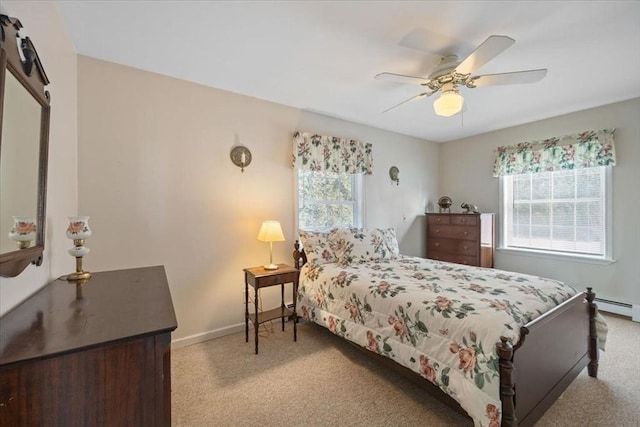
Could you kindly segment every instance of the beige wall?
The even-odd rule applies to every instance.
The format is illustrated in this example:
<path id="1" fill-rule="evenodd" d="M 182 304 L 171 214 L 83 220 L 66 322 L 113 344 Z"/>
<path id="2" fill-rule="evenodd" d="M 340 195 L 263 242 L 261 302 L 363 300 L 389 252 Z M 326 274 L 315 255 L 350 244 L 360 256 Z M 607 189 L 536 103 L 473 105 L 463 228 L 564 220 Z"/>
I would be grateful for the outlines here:
<path id="1" fill-rule="evenodd" d="M 262 220 L 280 220 L 287 240 L 274 245 L 274 261 L 291 263 L 294 235 L 294 170 L 290 167 L 292 135 L 295 129 L 364 140 L 374 145 L 375 174 L 365 178 L 367 205 L 367 226 L 396 226 L 403 253 L 425 255 L 421 218 L 427 200 L 436 198 L 439 145 L 288 107 L 90 58 L 78 56 L 79 115 L 79 213 L 91 216 L 90 223 L 94 232 L 87 244 L 91 251 L 84 261 L 89 270 L 96 271 L 165 264 L 179 324 L 173 340 L 204 334 L 208 337 L 227 332 L 243 322 L 243 268 L 268 262 L 268 245 L 256 239 Z M 252 152 L 252 164 L 242 173 L 228 158 L 234 144 L 246 145 Z M 265 309 L 275 304 L 279 293 L 273 287 L 263 294 Z M 387 170 L 394 164 L 400 169 L 400 185 L 391 184 Z"/>
<path id="2" fill-rule="evenodd" d="M 10 1 L 4 0 L 0 5 L 0 12 L 19 19 L 24 27 L 20 35 L 30 37 L 34 43 L 51 83 L 48 87 L 51 97 L 51 119 L 47 201 L 46 236 L 43 266 L 37 267 L 31 265 L 17 278 L 0 278 L 0 314 L 4 313 L 16 305 L 52 279 L 73 270 L 75 266 L 74 259 L 66 254 L 66 249 L 73 245 L 65 236 L 67 216 L 76 214 L 77 203 L 77 56 L 53 2 Z M 0 233 L 8 233 L 3 228 Z"/>
<path id="3" fill-rule="evenodd" d="M 25 27 L 23 33 L 33 38 L 51 81 L 52 110 L 48 186 L 45 260 L 42 267 L 29 266 L 18 278 L 0 280 L 0 314 L 7 311 L 51 279 L 73 270 L 73 261 L 66 252 L 70 244 L 64 235 L 67 215 L 89 214 L 94 234 L 86 243 L 92 250 L 84 265 L 95 271 L 165 264 L 180 325 L 173 338 L 184 339 L 195 335 L 214 336 L 233 329 L 243 322 L 242 293 L 242 268 L 267 262 L 268 246 L 255 239 L 263 219 L 281 220 L 288 241 L 274 244 L 274 260 L 289 263 L 294 235 L 294 182 L 290 164 L 292 131 L 301 130 L 364 140 L 374 144 L 375 174 L 366 178 L 367 226 L 395 226 L 403 254 L 425 255 L 423 213 L 440 195 L 449 194 L 456 202 L 471 201 L 486 212 L 498 210 L 498 183 L 490 174 L 495 146 L 595 128 L 615 127 L 618 163 L 614 170 L 614 265 L 599 265 L 534 258 L 497 252 L 497 267 L 554 277 L 581 286 L 592 285 L 602 298 L 640 304 L 640 232 L 635 213 L 640 211 L 640 131 L 639 126 L 640 100 L 636 99 L 440 145 L 393 133 L 85 57 L 77 57 L 52 2 L 3 1 L 0 11 L 20 18 Z M 229 162 L 229 151 L 235 143 L 251 148 L 254 162 L 242 173 Z M 387 171 L 392 164 L 400 168 L 400 186 L 390 183 Z M 275 303 L 278 294 L 266 292 L 265 306 Z"/>
<path id="4" fill-rule="evenodd" d="M 496 268 L 535 274 L 562 280 L 581 288 L 592 286 L 598 297 L 630 304 L 640 304 L 640 222 L 637 217 L 640 207 L 640 98 L 553 118 L 443 144 L 441 151 L 440 193 L 450 195 L 455 203 L 466 201 L 476 204 L 484 212 L 499 212 L 498 179 L 492 177 L 493 151 L 498 146 L 595 129 L 616 128 L 615 137 L 617 164 L 613 169 L 613 255 L 616 260 L 613 264 L 603 265 L 572 261 L 553 260 L 498 251 L 496 255 Z"/>

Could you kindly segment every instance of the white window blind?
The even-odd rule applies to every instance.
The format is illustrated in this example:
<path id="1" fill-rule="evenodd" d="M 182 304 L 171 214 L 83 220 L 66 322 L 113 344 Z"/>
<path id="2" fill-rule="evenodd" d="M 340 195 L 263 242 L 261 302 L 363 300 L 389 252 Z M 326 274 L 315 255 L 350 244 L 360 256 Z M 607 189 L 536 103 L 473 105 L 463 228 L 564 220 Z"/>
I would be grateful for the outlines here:
<path id="1" fill-rule="evenodd" d="M 503 244 L 504 248 L 529 249 L 560 253 L 578 254 L 605 258 L 609 256 L 608 231 L 608 166 L 503 176 L 503 213 L 504 217 Z"/>

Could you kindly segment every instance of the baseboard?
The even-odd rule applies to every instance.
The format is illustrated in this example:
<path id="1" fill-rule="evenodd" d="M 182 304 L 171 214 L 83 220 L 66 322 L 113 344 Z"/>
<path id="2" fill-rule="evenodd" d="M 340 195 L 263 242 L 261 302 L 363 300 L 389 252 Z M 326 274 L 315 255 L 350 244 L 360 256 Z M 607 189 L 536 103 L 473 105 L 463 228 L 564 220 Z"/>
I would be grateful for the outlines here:
<path id="1" fill-rule="evenodd" d="M 616 314 L 624 316 L 629 317 L 636 322 L 640 322 L 640 305 L 635 305 L 613 301 L 596 298 L 595 301 L 600 311 Z"/>
<path id="2" fill-rule="evenodd" d="M 183 347 L 202 342 L 227 335 L 233 334 L 244 330 L 245 324 L 242 323 L 210 331 L 192 335 L 174 340 L 172 340 L 171 344 L 172 348 L 178 348 Z"/>

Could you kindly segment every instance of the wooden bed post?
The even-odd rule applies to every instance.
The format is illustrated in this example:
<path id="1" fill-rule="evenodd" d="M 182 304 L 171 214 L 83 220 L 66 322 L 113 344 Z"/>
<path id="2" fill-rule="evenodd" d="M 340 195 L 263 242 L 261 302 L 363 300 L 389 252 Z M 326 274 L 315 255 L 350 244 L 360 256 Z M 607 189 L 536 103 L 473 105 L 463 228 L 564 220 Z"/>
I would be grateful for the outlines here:
<path id="1" fill-rule="evenodd" d="M 599 353 L 598 337 L 597 332 L 596 325 L 597 305 L 594 303 L 595 295 L 591 287 L 588 287 L 586 296 L 589 306 L 589 355 L 590 361 L 588 365 L 588 375 L 597 379 Z"/>
<path id="2" fill-rule="evenodd" d="M 298 240 L 296 240 L 294 244 L 294 250 L 293 252 L 294 266 L 297 270 L 298 269 L 307 262 L 306 253 L 305 255 L 304 250 L 300 251 L 300 244 Z"/>
<path id="3" fill-rule="evenodd" d="M 512 359 L 513 355 L 513 348 L 507 337 L 501 336 L 501 342 L 496 344 L 499 358 L 500 392 L 500 398 L 502 406 L 502 418 L 501 427 L 517 427 L 518 423 L 516 418 L 514 397 L 515 393 L 514 371 Z"/>

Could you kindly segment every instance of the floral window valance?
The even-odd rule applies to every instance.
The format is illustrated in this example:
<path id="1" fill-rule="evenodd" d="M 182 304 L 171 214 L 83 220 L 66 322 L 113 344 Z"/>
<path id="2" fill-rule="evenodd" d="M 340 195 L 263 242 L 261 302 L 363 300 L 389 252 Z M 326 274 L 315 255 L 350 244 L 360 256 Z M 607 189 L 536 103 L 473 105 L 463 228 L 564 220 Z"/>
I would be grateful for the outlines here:
<path id="1" fill-rule="evenodd" d="M 523 142 L 515 145 L 498 147 L 495 152 L 495 160 L 493 172 L 494 177 L 506 175 L 510 175 L 602 166 L 614 166 L 616 163 L 614 143 L 614 128 L 596 131 L 588 131 L 582 133 L 550 138 L 545 140 L 530 142 Z"/>
<path id="2" fill-rule="evenodd" d="M 293 138 L 293 167 L 301 169 L 322 172 L 328 172 L 372 175 L 373 158 L 372 153 L 372 144 L 359 141 L 329 136 L 323 136 L 310 133 L 303 133 L 296 131 Z"/>

